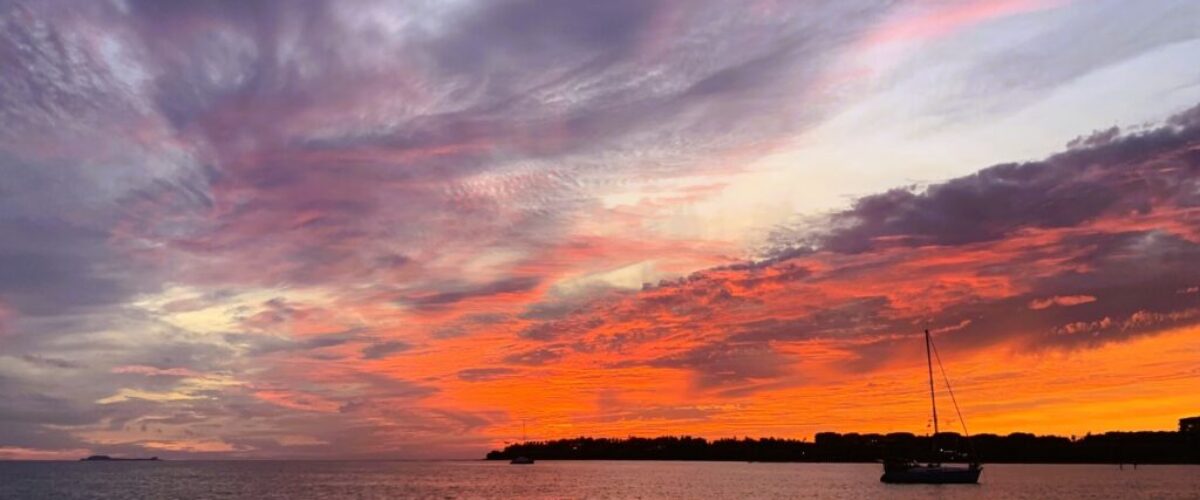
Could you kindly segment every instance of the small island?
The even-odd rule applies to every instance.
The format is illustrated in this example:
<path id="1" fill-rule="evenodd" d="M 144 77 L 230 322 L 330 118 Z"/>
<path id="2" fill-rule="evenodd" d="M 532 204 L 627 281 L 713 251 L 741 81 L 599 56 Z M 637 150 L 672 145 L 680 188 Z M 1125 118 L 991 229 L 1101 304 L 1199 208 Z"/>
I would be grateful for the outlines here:
<path id="1" fill-rule="evenodd" d="M 126 458 L 112 457 L 108 455 L 94 455 L 80 459 L 80 461 L 157 461 L 160 459 L 156 456 L 145 458 Z"/>

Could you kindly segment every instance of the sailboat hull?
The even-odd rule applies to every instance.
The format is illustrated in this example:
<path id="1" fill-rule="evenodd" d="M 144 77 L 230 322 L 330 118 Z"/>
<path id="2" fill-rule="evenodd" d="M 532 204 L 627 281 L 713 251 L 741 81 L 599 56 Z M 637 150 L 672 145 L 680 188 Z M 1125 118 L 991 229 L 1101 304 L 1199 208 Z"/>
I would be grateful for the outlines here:
<path id="1" fill-rule="evenodd" d="M 955 467 L 933 466 L 915 466 L 901 470 L 886 470 L 880 479 L 881 482 L 899 484 L 976 484 L 982 471 L 982 467 Z"/>

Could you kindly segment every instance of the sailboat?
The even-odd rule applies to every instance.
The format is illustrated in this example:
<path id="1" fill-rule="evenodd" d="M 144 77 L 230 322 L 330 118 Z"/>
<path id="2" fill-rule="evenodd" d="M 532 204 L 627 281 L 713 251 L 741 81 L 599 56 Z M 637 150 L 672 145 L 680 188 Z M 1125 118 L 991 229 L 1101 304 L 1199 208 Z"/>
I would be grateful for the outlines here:
<path id="1" fill-rule="evenodd" d="M 510 464 L 525 465 L 529 465 L 535 463 L 534 459 L 526 456 L 517 456 L 510 461 Z M 527 442 L 526 429 L 526 425 L 524 421 L 522 423 L 522 444 L 525 444 Z"/>
<path id="2" fill-rule="evenodd" d="M 934 432 L 930 439 L 934 454 L 933 461 L 923 464 L 913 460 L 898 460 L 890 459 L 884 461 L 884 472 L 879 481 L 887 483 L 956 484 L 976 484 L 983 468 L 973 455 L 966 465 L 957 464 L 945 465 L 936 460 L 938 453 L 936 438 L 939 432 L 932 366 L 933 354 L 936 350 L 930 332 L 926 329 L 924 333 L 933 421 Z M 942 371 L 949 392 L 969 443 L 969 436 L 950 387 L 939 358 L 939 367 Z"/>

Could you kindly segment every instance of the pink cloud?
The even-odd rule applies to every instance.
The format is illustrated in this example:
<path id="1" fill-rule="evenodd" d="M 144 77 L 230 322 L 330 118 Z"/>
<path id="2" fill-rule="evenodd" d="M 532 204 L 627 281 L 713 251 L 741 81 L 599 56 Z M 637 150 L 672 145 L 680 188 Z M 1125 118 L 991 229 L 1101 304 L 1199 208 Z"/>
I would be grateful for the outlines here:
<path id="1" fill-rule="evenodd" d="M 898 42 L 917 41 L 945 36 L 959 30 L 993 20 L 1019 14 L 1054 8 L 1069 3 L 1070 0 L 983 0 L 968 2 L 949 2 L 945 4 L 929 5 L 934 2 L 920 2 L 916 15 L 904 15 L 895 21 L 884 25 L 866 37 L 865 45 L 872 46 Z"/>
<path id="2" fill-rule="evenodd" d="M 1056 296 L 1044 299 L 1040 299 L 1034 300 L 1029 303 L 1029 308 L 1035 310 L 1040 310 L 1055 306 L 1068 307 L 1093 302 L 1097 300 L 1094 296 L 1086 295 L 1072 295 L 1070 296 Z"/>
<path id="3" fill-rule="evenodd" d="M 71 460 L 90 455 L 91 451 L 87 449 L 80 448 L 70 449 L 43 449 L 23 447 L 4 446 L 0 446 L 0 460 Z"/>

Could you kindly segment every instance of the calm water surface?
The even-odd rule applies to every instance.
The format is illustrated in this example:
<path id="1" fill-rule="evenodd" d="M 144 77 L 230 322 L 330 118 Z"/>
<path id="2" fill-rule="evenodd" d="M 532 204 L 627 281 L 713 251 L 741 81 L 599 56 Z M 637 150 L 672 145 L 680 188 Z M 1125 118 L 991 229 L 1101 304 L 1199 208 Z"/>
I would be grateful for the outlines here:
<path id="1" fill-rule="evenodd" d="M 501 462 L 199 462 L 159 462 L 88 463 L 78 462 L 0 462 L 0 499 L 286 499 L 295 500 L 341 498 L 370 499 L 401 498 L 796 498 L 861 499 L 894 498 L 949 498 L 1078 499 L 1101 498 L 1200 499 L 1200 466 L 1142 466 L 1137 471 L 1104 465 L 987 465 L 979 485 L 887 485 L 877 482 L 882 469 L 876 464 L 775 464 L 728 462 L 540 462 L 532 466 L 514 466 Z"/>

